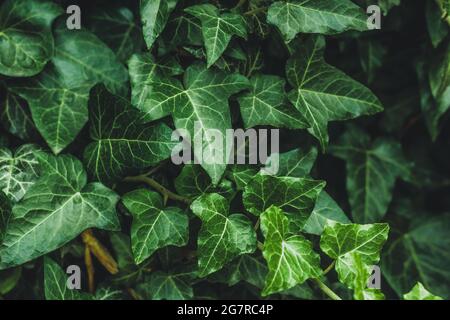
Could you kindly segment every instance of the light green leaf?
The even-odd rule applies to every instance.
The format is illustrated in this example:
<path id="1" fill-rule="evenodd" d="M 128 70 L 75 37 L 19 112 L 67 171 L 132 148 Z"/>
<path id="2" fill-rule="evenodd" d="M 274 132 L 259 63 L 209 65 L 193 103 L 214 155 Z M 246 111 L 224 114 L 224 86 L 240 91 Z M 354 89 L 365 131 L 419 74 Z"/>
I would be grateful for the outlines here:
<path id="1" fill-rule="evenodd" d="M 388 238 L 389 228 L 388 224 L 377 224 L 365 225 L 351 224 L 331 223 L 325 227 L 320 240 L 320 247 L 328 256 L 336 260 L 335 268 L 340 282 L 344 284 L 349 288 L 354 290 L 355 299 L 378 299 L 382 298 L 381 292 L 367 289 L 367 283 L 371 274 L 371 266 L 377 264 L 380 259 L 380 253 L 383 245 Z"/>
<path id="2" fill-rule="evenodd" d="M 384 275 L 389 284 L 400 297 L 407 292 L 419 281 L 430 291 L 446 299 L 450 299 L 450 270 L 447 265 L 450 265 L 450 257 L 447 250 L 450 246 L 450 239 L 448 236 L 450 228 L 450 213 L 427 220 L 420 219 L 413 221 L 411 228 L 390 244 L 383 254 L 381 267 Z"/>
<path id="3" fill-rule="evenodd" d="M 54 261 L 48 257 L 44 257 L 44 291 L 46 300 L 91 300 L 92 296 L 89 294 L 81 292 L 76 289 L 72 289 L 68 288 L 67 283 L 67 275 L 61 267 Z"/>
<path id="4" fill-rule="evenodd" d="M 42 71 L 44 67 L 53 55 L 54 43 L 51 30 L 51 26 L 54 19 L 62 13 L 62 9 L 56 4 L 49 1 L 25 0 L 6 0 L 0 7 L 0 74 L 15 77 L 21 77 L 32 76 Z"/>
<path id="5" fill-rule="evenodd" d="M 63 22 L 55 27 L 55 54 L 52 61 L 57 71 L 60 75 L 64 75 L 65 82 L 68 86 L 67 89 L 85 86 L 91 87 L 100 82 L 104 83 L 108 90 L 115 94 L 125 96 L 128 91 L 128 73 L 126 68 L 118 59 L 112 50 L 96 36 L 92 33 L 83 29 L 79 30 L 68 30 Z"/>
<path id="6" fill-rule="evenodd" d="M 199 276 L 204 277 L 220 269 L 227 263 L 231 261 L 238 256 L 247 253 L 253 253 L 256 248 L 256 234 L 248 218 L 241 214 L 233 214 L 229 215 L 229 204 L 227 200 L 218 194 L 206 194 L 196 199 L 191 206 L 192 211 L 202 220 L 202 226 L 198 238 L 198 256 Z"/>
<path id="7" fill-rule="evenodd" d="M 288 1 L 279 1 L 272 4 L 269 8 L 267 16 L 267 22 L 278 27 L 286 42 L 292 41 L 298 33 L 311 33 L 334 34 L 350 30 L 355 30 L 362 31 L 367 30 L 367 17 L 361 9 L 349 0 L 290 0 Z"/>
<path id="8" fill-rule="evenodd" d="M 200 139 L 203 135 L 201 151 L 194 147 L 194 156 L 198 159 L 203 159 L 202 166 L 212 179 L 213 184 L 217 184 L 225 171 L 231 148 L 225 148 L 226 129 L 231 129 L 231 119 L 228 101 L 229 96 L 249 87 L 248 80 L 239 74 L 228 74 L 213 68 L 208 69 L 202 64 L 193 64 L 186 71 L 184 75 L 184 86 L 175 78 L 166 78 L 153 82 L 148 97 L 149 103 L 137 107 L 146 113 L 145 120 L 152 121 L 171 114 L 177 129 L 187 130 L 191 139 Z M 214 140 L 219 133 L 222 139 Z M 219 150 L 214 147 L 221 143 Z"/>
<path id="9" fill-rule="evenodd" d="M 289 83 L 295 88 L 288 95 L 289 99 L 305 118 L 310 127 L 309 132 L 318 139 L 323 149 L 327 148 L 328 142 L 327 126 L 329 121 L 346 120 L 355 118 L 364 115 L 370 115 L 384 110 L 379 101 L 370 90 L 354 80 L 341 71 L 326 63 L 323 57 L 325 46 L 325 39 L 320 36 L 311 36 L 301 44 L 300 51 L 295 53 L 288 61 L 286 67 L 286 72 Z"/>
<path id="10" fill-rule="evenodd" d="M 170 57 L 159 62 L 156 61 L 150 53 L 145 53 L 141 54 L 134 54 L 130 59 L 128 63 L 132 91 L 131 104 L 140 109 L 151 108 L 153 107 L 150 93 L 152 89 L 151 86 L 153 82 L 157 81 L 161 77 L 168 77 L 178 75 L 183 73 L 183 69 L 174 58 Z"/>
<path id="11" fill-rule="evenodd" d="M 412 289 L 409 293 L 404 294 L 403 297 L 406 300 L 443 300 L 441 297 L 434 295 L 427 290 L 422 284 L 422 283 L 418 282 Z"/>
<path id="12" fill-rule="evenodd" d="M 297 216 L 301 217 L 305 219 L 309 216 L 313 209 L 318 195 L 325 186 L 325 182 L 304 178 L 282 177 L 277 177 L 269 175 L 264 175 L 260 173 L 246 185 L 243 195 L 243 202 L 246 210 L 255 215 L 258 216 L 272 205 L 276 206 L 286 212 L 293 213 Z"/>
<path id="13" fill-rule="evenodd" d="M 41 149 L 38 146 L 30 144 L 19 146 L 15 151 L 14 154 L 7 148 L 0 148 L 0 189 L 14 202 L 21 200 L 27 191 L 38 178 L 38 160 L 36 157 L 35 153 Z"/>
<path id="14" fill-rule="evenodd" d="M 147 45 L 148 49 L 151 49 L 155 41 L 164 29 L 168 20 L 168 19 L 178 0 L 140 0 L 140 12 L 143 29 L 144 38 Z"/>
<path id="15" fill-rule="evenodd" d="M 339 222 L 345 224 L 350 222 L 347 216 L 329 194 L 324 191 L 322 191 L 317 199 L 316 204 L 310 216 L 306 222 L 303 229 L 304 232 L 317 235 L 321 235 L 326 225 L 333 223 L 333 221 Z"/>
<path id="16" fill-rule="evenodd" d="M 142 122 L 142 115 L 136 109 L 132 108 L 127 100 L 111 94 L 101 86 L 96 86 L 91 93 L 91 98 L 89 103 L 91 123 L 91 137 L 94 141 L 85 148 L 84 155 L 84 161 L 90 174 L 100 181 L 105 182 L 111 182 L 123 176 L 129 169 L 142 169 L 156 164 L 170 157 L 172 149 L 176 146 L 176 142 L 171 142 L 172 130 L 164 124 L 149 125 Z"/>
<path id="17" fill-rule="evenodd" d="M 189 7 L 184 11 L 194 16 L 200 20 L 202 28 L 203 40 L 206 48 L 207 56 L 207 61 L 208 67 L 212 66 L 223 53 L 227 47 L 233 35 L 235 35 L 245 39 L 247 38 L 247 27 L 245 19 L 239 14 L 226 12 L 227 13 L 220 13 L 218 8 L 210 4 L 202 4 Z"/>
<path id="18" fill-rule="evenodd" d="M 312 250 L 312 243 L 300 235 L 294 235 L 289 233 L 289 221 L 280 208 L 272 206 L 261 215 L 261 229 L 265 238 L 263 251 L 263 255 L 267 263 L 269 271 L 266 278 L 265 286 L 262 292 L 262 296 L 265 296 L 292 288 L 310 278 L 317 278 L 321 276 L 322 272 L 320 265 L 320 256 Z"/>
<path id="19" fill-rule="evenodd" d="M 179 207 L 170 207 L 164 208 L 162 199 L 159 194 L 143 189 L 137 189 L 126 194 L 121 198 L 125 206 L 131 213 L 133 217 L 131 229 L 131 242 L 135 263 L 139 264 L 148 258 L 157 250 L 163 247 L 171 245 L 178 246 L 183 246 L 187 244 L 189 233 L 187 216 Z"/>
<path id="20" fill-rule="evenodd" d="M 262 125 L 270 125 L 276 127 L 282 127 L 296 129 L 306 128 L 309 125 L 303 120 L 303 116 L 288 102 L 285 90 L 285 80 L 281 77 L 269 75 L 255 75 L 249 80 L 252 86 L 251 91 L 242 95 L 238 98 L 241 114 L 246 128 Z"/>
<path id="21" fill-rule="evenodd" d="M 347 161 L 347 188 L 354 221 L 358 223 L 372 223 L 378 221 L 383 218 L 392 199 L 392 194 L 396 179 L 400 177 L 407 180 L 411 173 L 411 165 L 404 156 L 401 147 L 399 143 L 390 139 L 383 138 L 379 138 L 373 142 L 370 141 L 370 137 L 363 131 L 355 127 L 349 127 L 348 131 L 341 136 L 339 143 L 330 148 L 330 153 Z"/>
<path id="22" fill-rule="evenodd" d="M 67 76 L 56 71 L 52 68 L 48 68 L 43 72 L 35 77 L 14 82 L 11 89 L 27 101 L 29 105 L 35 125 L 51 149 L 55 154 L 59 153 L 73 141 L 84 126 L 88 119 L 88 114 L 87 105 L 90 86 L 82 83 L 77 86 L 69 81 Z"/>
<path id="23" fill-rule="evenodd" d="M 116 230 L 120 227 L 115 208 L 118 198 L 117 194 L 99 183 L 87 183 L 87 177 L 80 161 L 72 156 L 66 155 L 57 157 L 40 152 L 37 154 L 43 175 L 30 187 L 22 200 L 14 206 L 12 216 L 7 227 L 5 237 L 0 249 L 0 269 L 6 268 L 24 263 L 56 249 L 64 245 L 86 229 L 95 227 L 110 230 Z"/>

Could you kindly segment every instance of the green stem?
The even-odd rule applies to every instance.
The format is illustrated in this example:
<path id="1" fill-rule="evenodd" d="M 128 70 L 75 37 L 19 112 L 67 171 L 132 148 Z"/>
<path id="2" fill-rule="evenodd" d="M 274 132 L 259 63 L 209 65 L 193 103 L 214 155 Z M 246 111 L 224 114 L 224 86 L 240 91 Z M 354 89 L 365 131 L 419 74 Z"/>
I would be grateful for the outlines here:
<path id="1" fill-rule="evenodd" d="M 258 249 L 262 251 L 264 248 L 264 244 L 259 241 L 258 240 L 257 245 Z"/>
<path id="2" fill-rule="evenodd" d="M 317 279 L 313 279 L 313 280 L 317 285 L 330 299 L 335 300 L 342 300 L 342 299 L 320 280 L 316 278 Z"/>
<path id="3" fill-rule="evenodd" d="M 334 267 L 335 265 L 335 261 L 334 261 L 325 269 L 323 274 L 325 275 L 331 271 Z"/>
<path id="4" fill-rule="evenodd" d="M 248 0 L 240 0 L 237 4 L 233 9 L 234 10 L 238 9 L 244 5 L 247 1 Z"/>
<path id="5" fill-rule="evenodd" d="M 179 201 L 184 203 L 189 204 L 191 203 L 191 199 L 181 196 L 167 189 L 163 186 L 153 179 L 147 176 L 143 175 L 138 175 L 140 176 L 126 177 L 123 181 L 130 182 L 146 183 L 147 184 L 158 191 L 158 192 L 162 194 L 164 198 L 167 198 L 175 201 Z"/>
<path id="6" fill-rule="evenodd" d="M 258 13 L 266 11 L 268 9 L 265 7 L 260 7 L 262 8 L 257 8 L 246 12 L 242 15 L 248 15 L 246 16 L 251 15 L 258 14 Z"/>

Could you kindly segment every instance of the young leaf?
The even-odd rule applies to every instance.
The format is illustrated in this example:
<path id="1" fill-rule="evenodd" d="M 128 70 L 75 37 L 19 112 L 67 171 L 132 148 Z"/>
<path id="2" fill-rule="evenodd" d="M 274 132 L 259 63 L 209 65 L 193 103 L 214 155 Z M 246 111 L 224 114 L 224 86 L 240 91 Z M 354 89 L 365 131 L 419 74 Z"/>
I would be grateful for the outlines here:
<path id="1" fill-rule="evenodd" d="M 14 206 L 12 216 L 7 227 L 3 243 L 0 248 L 0 269 L 6 268 L 24 263 L 56 249 L 64 245 L 86 229 L 94 227 L 110 230 L 119 230 L 119 224 L 115 208 L 118 198 L 117 194 L 99 183 L 87 183 L 87 177 L 80 161 L 73 157 L 66 155 L 57 157 L 44 153 L 37 153 L 43 174 L 28 190 L 24 198 Z"/>
<path id="2" fill-rule="evenodd" d="M 412 289 L 409 293 L 404 294 L 403 296 L 405 300 L 443 300 L 441 297 L 434 295 L 427 290 L 422 284 L 422 283 L 418 282 Z"/>
<path id="3" fill-rule="evenodd" d="M 184 11 L 198 18 L 201 22 L 203 39 L 207 53 L 207 62 L 208 68 L 213 65 L 226 49 L 233 35 L 235 35 L 245 39 L 247 38 L 247 27 L 245 19 L 241 15 L 234 13 L 220 13 L 218 9 L 214 5 L 208 4 L 202 4 L 186 8 Z"/>
<path id="4" fill-rule="evenodd" d="M 278 177 L 266 175 L 260 173 L 246 185 L 243 195 L 243 202 L 247 211 L 257 216 L 273 205 L 278 207 L 284 211 L 298 215 L 306 219 L 309 215 L 314 207 L 317 197 L 325 185 L 325 182 L 304 178 L 282 177 Z"/>
<path id="5" fill-rule="evenodd" d="M 279 1 L 272 4 L 269 8 L 267 16 L 267 22 L 278 27 L 286 42 L 293 40 L 298 33 L 312 33 L 333 34 L 343 32 L 351 29 L 361 31 L 367 30 L 367 18 L 362 10 L 356 5 L 349 0 L 290 0 L 286 1 Z"/>
<path id="6" fill-rule="evenodd" d="M 294 129 L 300 129 L 305 128 L 309 125 L 303 120 L 303 116 L 287 101 L 287 97 L 285 91 L 285 80 L 281 77 L 269 75 L 255 75 L 250 80 L 252 87 L 250 92 L 242 94 L 238 99 L 240 106 L 241 114 L 246 128 L 262 125 L 270 125 L 276 127 L 284 127 Z"/>
<path id="7" fill-rule="evenodd" d="M 202 64 L 197 63 L 190 66 L 184 74 L 184 86 L 175 78 L 165 78 L 152 83 L 148 98 L 153 103 L 137 106 L 139 109 L 146 113 L 145 119 L 149 121 L 155 120 L 172 113 L 176 128 L 189 131 L 191 139 L 202 139 L 202 150 L 194 149 L 194 156 L 203 160 L 201 165 L 211 177 L 213 184 L 217 184 L 222 176 L 226 168 L 225 160 L 229 158 L 230 147 L 221 152 L 216 152 L 215 145 L 221 142 L 225 146 L 226 129 L 231 129 L 231 120 L 228 99 L 231 95 L 247 88 L 249 84 L 246 78 L 238 74 L 230 74 L 214 69 L 208 69 Z M 221 139 L 214 140 L 220 131 Z"/>
<path id="8" fill-rule="evenodd" d="M 172 130 L 163 123 L 153 125 L 145 124 L 141 121 L 142 114 L 132 107 L 127 100 L 111 94 L 102 86 L 96 86 L 91 92 L 91 98 L 89 103 L 91 123 L 91 137 L 94 141 L 85 148 L 84 155 L 84 161 L 90 174 L 100 181 L 105 182 L 112 182 L 121 177 L 130 169 L 142 169 L 156 164 L 169 157 L 176 143 L 171 141 Z"/>
<path id="9" fill-rule="evenodd" d="M 352 209 L 352 215 L 355 222 L 362 223 L 372 223 L 378 221 L 384 217 L 392 197 L 393 188 L 396 180 L 399 176 L 406 180 L 410 175 L 411 166 L 404 156 L 400 144 L 390 139 L 379 138 L 373 142 L 370 141 L 370 137 L 363 131 L 355 127 L 349 127 L 348 131 L 340 138 L 340 142 L 332 147 L 330 151 L 334 155 L 347 161 L 347 188 L 349 195 L 349 199 Z"/>
<path id="10" fill-rule="evenodd" d="M 256 248 L 256 234 L 249 220 L 243 214 L 233 214 L 229 215 L 229 205 L 227 200 L 218 194 L 206 194 L 196 199 L 191 206 L 192 211 L 203 221 L 202 226 L 198 238 L 198 255 L 199 277 L 204 277 L 220 269 L 227 263 L 231 261 L 238 256 L 247 253 L 253 253 Z"/>
<path id="11" fill-rule="evenodd" d="M 154 42 L 164 29 L 171 12 L 177 4 L 178 0 L 140 0 L 140 12 L 143 29 L 144 38 L 148 49 L 152 48 Z"/>
<path id="12" fill-rule="evenodd" d="M 54 43 L 52 35 L 51 26 L 54 19 L 62 13 L 62 9 L 56 4 L 49 1 L 27 0 L 6 0 L 0 7 L 0 41 L 1 45 L 0 56 L 0 74 L 15 77 L 23 77 L 35 75 L 42 71 L 44 67 L 53 55 Z"/>
<path id="13" fill-rule="evenodd" d="M 383 108 L 378 100 L 369 89 L 349 77 L 341 71 L 326 63 L 323 57 L 325 46 L 325 39 L 320 36 L 311 36 L 301 44 L 300 51 L 295 53 L 288 61 L 286 67 L 286 72 L 289 83 L 295 88 L 287 94 L 290 100 L 307 121 L 310 127 L 309 132 L 318 139 L 323 149 L 327 148 L 328 142 L 327 125 L 329 121 L 346 120 L 355 118 L 364 115 L 370 115 L 382 111 Z"/>
<path id="14" fill-rule="evenodd" d="M 18 147 L 13 154 L 8 148 L 0 148 L 0 189 L 14 202 L 21 200 L 27 191 L 38 178 L 38 160 L 35 153 L 41 149 L 38 146 L 29 144 Z"/>
<path id="15" fill-rule="evenodd" d="M 139 264 L 152 255 L 156 250 L 169 245 L 182 246 L 186 245 L 189 236 L 188 221 L 187 215 L 178 207 L 170 207 L 164 208 L 161 196 L 154 192 L 149 191 L 145 189 L 137 189 L 126 194 L 121 198 L 124 204 L 133 216 L 133 222 L 131 228 L 131 241 L 135 264 Z"/>
<path id="16" fill-rule="evenodd" d="M 379 262 L 381 249 L 388 237 L 389 228 L 388 224 L 374 224 L 368 225 L 346 224 L 334 223 L 325 226 L 323 233 L 320 240 L 320 247 L 328 256 L 336 260 L 336 271 L 339 277 L 339 281 L 355 291 L 355 296 L 357 299 L 378 298 L 382 297 L 379 292 L 367 289 L 367 282 L 371 273 L 370 266 Z"/>
<path id="17" fill-rule="evenodd" d="M 288 229 L 289 223 L 288 219 L 284 214 L 282 210 L 274 206 L 272 206 L 261 215 L 261 229 L 265 238 L 263 254 L 268 266 L 269 271 L 266 278 L 265 286 L 261 294 L 265 296 L 292 288 L 310 278 L 317 278 L 321 276 L 322 272 L 320 265 L 320 256 L 314 251 L 310 242 L 300 235 L 294 235 L 290 234 Z"/>

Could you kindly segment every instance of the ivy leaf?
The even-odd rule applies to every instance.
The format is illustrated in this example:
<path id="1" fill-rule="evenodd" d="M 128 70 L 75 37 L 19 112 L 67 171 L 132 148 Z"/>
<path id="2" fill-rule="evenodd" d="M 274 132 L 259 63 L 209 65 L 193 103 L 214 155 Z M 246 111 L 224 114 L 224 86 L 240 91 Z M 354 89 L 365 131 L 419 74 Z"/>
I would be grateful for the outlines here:
<path id="1" fill-rule="evenodd" d="M 118 59 L 113 51 L 94 34 L 84 29 L 74 31 L 68 29 L 63 23 L 56 25 L 55 32 L 55 54 L 52 61 L 57 71 L 61 75 L 65 75 L 65 80 L 67 85 L 67 89 L 86 86 L 90 88 L 101 81 L 110 92 L 123 96 L 127 94 L 128 90 L 128 73 L 126 68 Z"/>
<path id="2" fill-rule="evenodd" d="M 231 129 L 231 120 L 228 99 L 231 95 L 249 87 L 248 80 L 239 74 L 230 74 L 214 69 L 208 69 L 202 64 L 192 64 L 184 74 L 184 86 L 175 78 L 166 78 L 153 82 L 148 97 L 151 103 L 136 107 L 146 113 L 145 120 L 152 121 L 171 114 L 174 120 L 176 128 L 189 131 L 191 139 L 200 139 L 199 135 L 203 136 L 201 151 L 194 147 L 194 156 L 198 159 L 203 159 L 202 166 L 212 179 L 213 184 L 217 184 L 222 176 L 226 168 L 225 159 L 229 158 L 230 149 L 223 152 L 216 152 L 215 145 L 222 142 L 221 148 L 225 145 L 226 129 Z M 222 139 L 215 141 L 215 137 L 220 131 Z"/>
<path id="3" fill-rule="evenodd" d="M 268 23 L 278 27 L 286 42 L 293 40 L 298 33 L 311 33 L 334 34 L 350 30 L 355 30 L 362 31 L 367 30 L 367 17 L 361 9 L 349 0 L 308 0 L 304 1 L 296 0 L 291 0 L 287 1 L 279 1 L 272 4 L 269 8 L 267 16 Z"/>
<path id="4" fill-rule="evenodd" d="M 6 268 L 24 263 L 56 249 L 67 243 L 86 229 L 94 227 L 110 230 L 117 230 L 120 226 L 116 215 L 115 206 L 119 197 L 111 190 L 99 183 L 87 183 L 86 173 L 83 168 L 81 162 L 72 156 L 66 155 L 57 157 L 40 152 L 34 154 L 38 156 L 43 175 L 30 187 L 22 200 L 14 206 L 12 216 L 7 228 L 3 243 L 0 248 L 0 269 Z"/>
<path id="5" fill-rule="evenodd" d="M 236 186 L 237 190 L 240 191 L 244 190 L 246 185 L 257 175 L 259 170 L 255 166 L 249 165 L 239 165 L 235 164 L 237 165 L 232 165 L 227 173 L 227 177 L 232 181 L 233 181 Z"/>
<path id="6" fill-rule="evenodd" d="M 265 175 L 260 173 L 246 185 L 243 195 L 243 202 L 246 210 L 255 215 L 258 216 L 272 205 L 276 206 L 286 212 L 293 213 L 300 216 L 305 219 L 308 217 L 314 207 L 317 197 L 325 185 L 325 182 L 304 178 L 282 177 L 277 177 L 269 175 Z"/>
<path id="7" fill-rule="evenodd" d="M 342 135 L 338 144 L 334 145 L 330 151 L 332 154 L 347 161 L 347 189 L 352 210 L 352 215 L 355 222 L 362 223 L 370 223 L 378 221 L 383 218 L 391 201 L 393 189 L 396 180 L 399 176 L 407 180 L 410 175 L 411 164 L 405 159 L 400 144 L 390 139 L 379 138 L 373 142 L 370 141 L 370 137 L 363 131 L 355 127 L 349 127 L 348 131 Z"/>
<path id="8" fill-rule="evenodd" d="M 355 291 L 355 296 L 357 299 L 378 298 L 382 298 L 381 293 L 367 289 L 367 282 L 371 273 L 370 266 L 379 262 L 381 249 L 388 237 L 389 229 L 389 225 L 384 223 L 367 225 L 347 224 L 334 223 L 325 226 L 323 233 L 320 240 L 320 246 L 323 252 L 332 258 L 336 260 L 336 271 L 339 277 L 339 281 Z"/>
<path id="9" fill-rule="evenodd" d="M 448 266 L 450 262 L 450 258 L 447 253 L 450 245 L 450 241 L 448 235 L 450 228 L 450 214 L 446 214 L 427 220 L 419 219 L 413 220 L 411 228 L 388 246 L 387 250 L 384 252 L 381 266 L 386 279 L 398 295 L 401 296 L 415 285 L 416 281 L 420 282 L 429 290 L 445 299 L 450 298 L 450 285 L 449 287 L 450 272 Z"/>
<path id="10" fill-rule="evenodd" d="M 56 4 L 49 1 L 25 0 L 6 0 L 0 7 L 0 74 L 15 77 L 23 77 L 35 75 L 42 71 L 44 67 L 53 55 L 54 43 L 51 30 L 51 26 L 54 19 L 62 13 L 62 9 Z"/>
<path id="11" fill-rule="evenodd" d="M 29 105 L 35 125 L 51 149 L 55 154 L 59 153 L 73 141 L 86 123 L 88 119 L 88 113 L 87 106 L 89 90 L 89 86 L 84 84 L 76 85 L 71 83 L 66 76 L 56 71 L 52 68 L 49 68 L 37 76 L 32 78 L 16 81 L 11 89 L 27 101 Z"/>
<path id="12" fill-rule="evenodd" d="M 190 198 L 195 198 L 203 194 L 210 193 L 217 193 L 231 200 L 235 194 L 231 181 L 223 178 L 217 186 L 213 186 L 210 178 L 204 170 L 198 165 L 188 164 L 183 167 L 181 172 L 175 180 L 175 188 L 178 193 Z"/>
<path id="13" fill-rule="evenodd" d="M 286 84 L 283 78 L 276 76 L 258 74 L 249 79 L 252 86 L 251 91 L 242 95 L 238 99 L 242 117 L 246 128 L 262 125 L 270 125 L 276 127 L 284 127 L 294 129 L 300 129 L 305 128 L 309 125 L 303 120 L 303 116 L 287 101 L 287 97 L 284 89 Z"/>
<path id="14" fill-rule="evenodd" d="M 172 207 L 164 208 L 162 199 L 159 194 L 143 189 L 137 189 L 126 194 L 121 198 L 125 206 L 132 214 L 133 220 L 131 228 L 131 239 L 132 247 L 135 263 L 139 264 L 152 255 L 156 250 L 169 245 L 182 246 L 186 245 L 189 236 L 188 221 L 187 215 L 178 207 Z"/>
<path id="15" fill-rule="evenodd" d="M 35 153 L 41 149 L 38 146 L 30 144 L 19 146 L 15 151 L 14 154 L 7 148 L 0 148 L 0 189 L 14 202 L 21 200 L 27 191 L 38 178 L 38 160 Z"/>
<path id="16" fill-rule="evenodd" d="M 267 263 L 269 271 L 266 278 L 265 286 L 262 292 L 262 296 L 266 296 L 278 292 L 292 288 L 310 278 L 317 278 L 321 276 L 322 272 L 320 265 L 320 256 L 313 251 L 311 242 L 300 235 L 294 235 L 289 233 L 289 221 L 280 208 L 272 206 L 261 215 L 261 229 L 265 238 L 263 251 L 263 255 Z"/>
<path id="17" fill-rule="evenodd" d="M 277 154 L 272 154 L 267 160 L 265 164 L 265 170 L 274 166 L 273 162 L 276 161 L 278 162 L 278 171 L 275 175 L 282 177 L 293 177 L 302 178 L 307 176 L 310 172 L 316 160 L 318 152 L 316 147 L 312 147 L 309 151 L 305 151 L 299 148 L 288 151 L 283 153 Z"/>
<path id="18" fill-rule="evenodd" d="M 185 300 L 192 299 L 194 296 L 193 289 L 191 285 L 192 279 L 196 273 L 189 268 L 186 268 L 168 273 L 159 271 L 152 273 L 148 280 L 143 284 L 139 286 L 139 289 L 144 292 L 148 299 L 157 300 Z"/>
<path id="19" fill-rule="evenodd" d="M 140 11 L 144 37 L 148 49 L 151 49 L 155 41 L 164 29 L 169 18 L 170 14 L 176 5 L 179 0 L 140 0 Z"/>
<path id="20" fill-rule="evenodd" d="M 200 21 L 194 17 L 189 15 L 179 15 L 168 21 L 165 31 L 160 39 L 164 47 L 169 51 L 179 46 L 187 45 L 192 46 L 201 46 L 203 43 Z"/>
<path id="21" fill-rule="evenodd" d="M 404 299 L 407 300 L 443 300 L 441 297 L 434 295 L 431 293 L 426 289 L 425 288 L 422 283 L 418 282 L 412 289 L 411 291 L 403 295 Z"/>
<path id="22" fill-rule="evenodd" d="M 341 71 L 326 63 L 323 57 L 325 46 L 325 39 L 320 36 L 311 36 L 300 45 L 300 50 L 289 59 L 286 66 L 286 72 L 289 83 L 295 88 L 287 94 L 290 100 L 307 121 L 310 127 L 309 132 L 318 139 L 323 149 L 327 148 L 328 142 L 327 125 L 329 121 L 346 120 L 355 118 L 364 115 L 370 115 L 384 110 L 379 101 L 369 89 L 349 77 Z"/>
<path id="23" fill-rule="evenodd" d="M 1 243 L 5 234 L 11 215 L 12 207 L 11 202 L 5 194 L 1 191 L 0 192 L 0 243 Z"/>
<path id="24" fill-rule="evenodd" d="M 89 103 L 91 123 L 91 137 L 94 141 L 85 148 L 84 155 L 84 161 L 90 174 L 100 181 L 105 182 L 111 182 L 123 176 L 129 169 L 142 169 L 156 164 L 170 157 L 171 151 L 177 144 L 171 141 L 172 130 L 164 124 L 148 125 L 141 121 L 142 114 L 130 106 L 128 101 L 120 97 L 112 95 L 102 86 L 96 86 L 91 93 L 91 98 Z"/>
<path id="25" fill-rule="evenodd" d="M 86 293 L 81 292 L 76 289 L 72 289 L 68 288 L 67 283 L 67 275 L 58 264 L 49 257 L 44 257 L 44 291 L 46 300 L 91 300 L 92 296 Z"/>
<path id="26" fill-rule="evenodd" d="M 218 194 L 207 194 L 199 197 L 191 204 L 191 209 L 203 222 L 198 238 L 198 255 L 199 277 L 204 277 L 222 268 L 224 265 L 240 255 L 254 252 L 256 248 L 256 234 L 249 220 L 243 214 L 233 214 L 229 215 L 229 204 L 227 200 Z"/>
<path id="27" fill-rule="evenodd" d="M 329 194 L 324 191 L 322 191 L 319 195 L 314 208 L 310 216 L 306 222 L 303 228 L 304 232 L 317 235 L 321 235 L 326 225 L 333 223 L 333 221 L 339 222 L 345 224 L 350 223 L 350 221 L 346 215 L 338 205 Z"/>
<path id="28" fill-rule="evenodd" d="M 175 59 L 171 58 L 166 59 L 160 62 L 157 62 L 150 53 L 145 53 L 141 54 L 134 54 L 130 59 L 128 63 L 132 91 L 131 104 L 141 109 L 153 107 L 153 102 L 150 95 L 152 89 L 151 87 L 152 83 L 156 81 L 161 77 L 168 77 L 178 75 L 183 73 L 183 69 Z"/>
<path id="29" fill-rule="evenodd" d="M 194 16 L 201 21 L 203 40 L 206 48 L 207 56 L 207 62 L 208 68 L 213 65 L 226 49 L 233 35 L 238 36 L 247 40 L 247 27 L 245 19 L 240 14 L 232 13 L 220 13 L 218 8 L 210 4 L 202 4 L 186 8 L 184 11 Z"/>
<path id="30" fill-rule="evenodd" d="M 442 18 L 440 10 L 437 1 L 427 1 L 426 4 L 426 10 L 425 8 L 427 26 L 428 32 L 432 43 L 435 48 L 438 47 L 440 43 L 444 40 L 447 35 L 449 31 L 448 26 Z"/>
<path id="31" fill-rule="evenodd" d="M 88 29 L 98 36 L 103 41 L 113 50 L 120 61 L 127 61 L 131 55 L 142 47 L 143 41 L 140 28 L 138 26 L 135 22 L 133 12 L 126 7 L 107 7 L 100 10 L 96 10 L 88 13 Z"/>
<path id="32" fill-rule="evenodd" d="M 3 105 L 3 108 L 0 114 L 0 121 L 5 129 L 9 131 L 12 134 L 18 137 L 23 140 L 31 140 L 36 134 L 36 129 L 31 116 L 28 106 L 25 101 L 18 96 L 13 93 L 10 89 L 6 89 L 5 92 L 0 93 L 0 105 Z"/>

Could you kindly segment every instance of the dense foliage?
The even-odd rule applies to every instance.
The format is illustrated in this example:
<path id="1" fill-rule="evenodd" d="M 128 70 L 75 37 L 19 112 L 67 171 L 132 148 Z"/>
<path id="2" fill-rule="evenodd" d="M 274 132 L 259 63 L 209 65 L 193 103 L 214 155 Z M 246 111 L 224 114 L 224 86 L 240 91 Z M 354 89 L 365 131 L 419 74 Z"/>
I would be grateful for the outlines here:
<path id="1" fill-rule="evenodd" d="M 263 299 L 450 299 L 450 126 L 447 120 L 450 103 L 450 2 L 446 0 L 278 0 L 209 0 L 74 1 L 4 0 L 0 4 L 0 299 Z M 198 122 L 206 136 L 202 147 L 212 150 L 208 128 L 224 133 L 230 128 L 280 128 L 279 171 L 275 174 L 266 174 L 274 155 L 265 163 L 228 165 L 216 162 L 176 165 L 170 155 L 179 142 L 171 140 L 174 129 L 184 129 L 194 138 Z M 368 30 L 366 8 L 374 4 L 381 8 L 381 30 Z M 81 291 L 66 287 L 68 265 L 81 267 Z M 74 11 L 65 12 L 75 2 L 81 9 L 81 30 L 67 28 Z M 375 265 L 381 267 L 381 289 L 366 285 Z M 212 151 L 209 158 L 221 156 Z"/>

